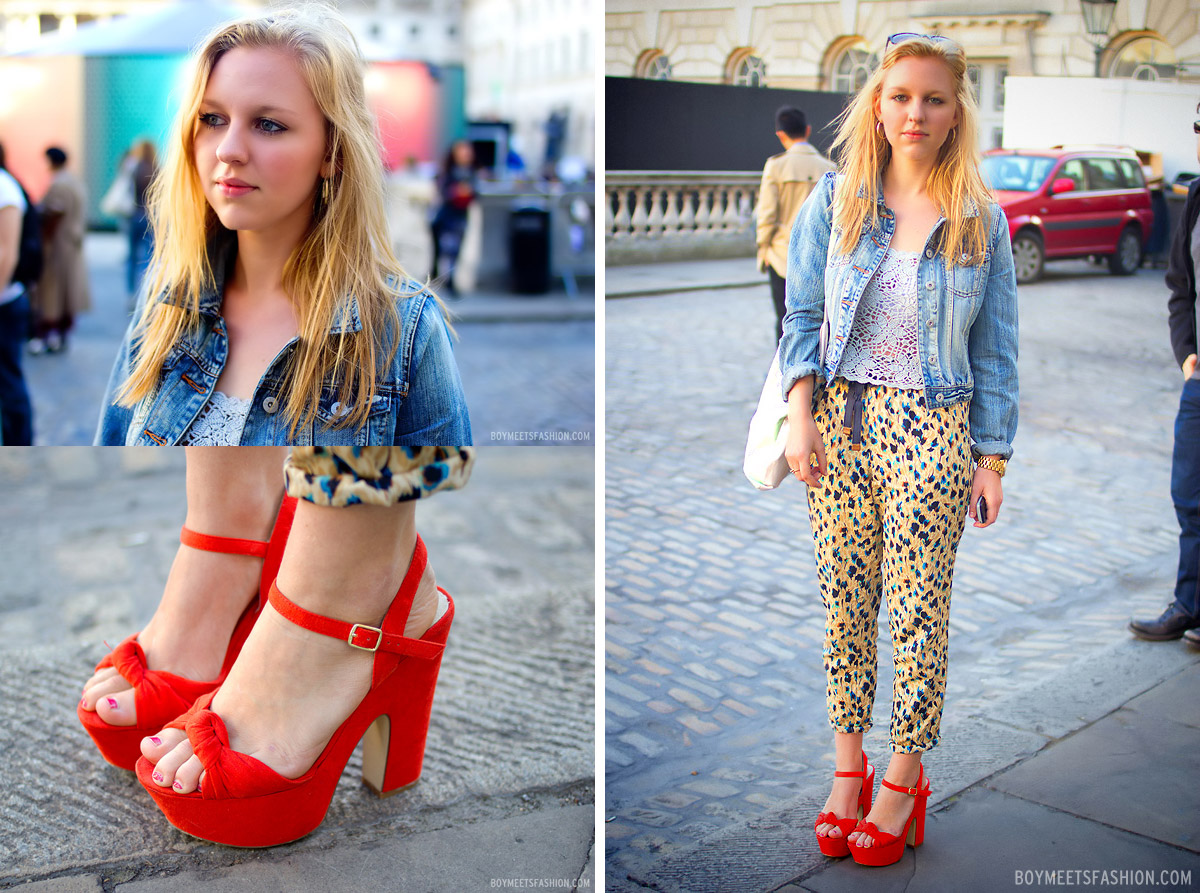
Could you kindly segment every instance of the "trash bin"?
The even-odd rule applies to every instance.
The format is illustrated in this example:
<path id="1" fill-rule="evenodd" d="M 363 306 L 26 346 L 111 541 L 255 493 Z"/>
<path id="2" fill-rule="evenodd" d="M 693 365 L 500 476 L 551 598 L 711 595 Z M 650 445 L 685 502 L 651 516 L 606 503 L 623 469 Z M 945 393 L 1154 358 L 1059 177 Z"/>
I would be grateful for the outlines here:
<path id="1" fill-rule="evenodd" d="M 520 204 L 512 209 L 509 227 L 509 262 L 512 292 L 520 294 L 544 294 L 549 290 L 550 278 L 550 213 L 544 208 Z"/>

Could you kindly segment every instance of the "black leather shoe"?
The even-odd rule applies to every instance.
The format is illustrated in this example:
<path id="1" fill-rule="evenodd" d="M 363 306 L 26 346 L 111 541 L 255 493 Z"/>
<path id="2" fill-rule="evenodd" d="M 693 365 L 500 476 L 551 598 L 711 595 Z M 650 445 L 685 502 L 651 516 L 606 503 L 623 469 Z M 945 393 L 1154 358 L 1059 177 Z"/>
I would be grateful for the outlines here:
<path id="1" fill-rule="evenodd" d="M 1187 644 L 1193 647 L 1200 648 L 1200 628 L 1195 628 L 1183 634 L 1183 641 Z"/>
<path id="2" fill-rule="evenodd" d="M 1178 639 L 1186 632 L 1200 627 L 1200 619 L 1186 613 L 1173 602 L 1158 619 L 1152 620 L 1132 620 L 1128 628 L 1139 638 L 1155 641 L 1162 641 Z"/>

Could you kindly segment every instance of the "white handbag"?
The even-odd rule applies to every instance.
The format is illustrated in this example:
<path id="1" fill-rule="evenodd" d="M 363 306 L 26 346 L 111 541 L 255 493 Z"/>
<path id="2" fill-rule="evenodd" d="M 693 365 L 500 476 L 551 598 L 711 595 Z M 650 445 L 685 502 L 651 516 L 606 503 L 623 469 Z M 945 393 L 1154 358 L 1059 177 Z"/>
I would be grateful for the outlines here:
<path id="1" fill-rule="evenodd" d="M 789 430 L 788 423 L 787 404 L 782 395 L 782 375 L 777 348 L 765 381 L 756 410 L 750 422 L 742 470 L 750 483 L 758 490 L 774 490 L 791 473 L 784 454 Z"/>

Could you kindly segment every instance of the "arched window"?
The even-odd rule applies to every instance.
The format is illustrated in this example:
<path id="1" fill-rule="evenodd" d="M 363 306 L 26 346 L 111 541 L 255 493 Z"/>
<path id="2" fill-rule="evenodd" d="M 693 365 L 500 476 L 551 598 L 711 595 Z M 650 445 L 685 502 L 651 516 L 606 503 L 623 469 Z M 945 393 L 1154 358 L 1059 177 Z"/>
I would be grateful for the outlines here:
<path id="1" fill-rule="evenodd" d="M 860 38 L 852 38 L 834 50 L 829 80 L 830 89 L 836 92 L 853 93 L 862 87 L 879 64 L 879 57 L 871 51 L 865 41 Z"/>
<path id="2" fill-rule="evenodd" d="M 667 80 L 672 79 L 672 67 L 668 57 L 661 49 L 653 48 L 642 51 L 635 64 L 634 77 L 650 79 Z"/>
<path id="3" fill-rule="evenodd" d="M 1170 46 L 1155 35 L 1135 36 L 1122 45 L 1114 47 L 1112 60 L 1108 68 L 1110 77 L 1126 78 L 1149 81 L 1173 81 L 1177 78 L 1176 57 Z"/>
<path id="4" fill-rule="evenodd" d="M 751 48 L 740 48 L 733 51 L 727 60 L 725 72 L 725 82 L 733 85 L 757 87 L 766 87 L 766 69 L 765 62 L 755 54 Z"/>

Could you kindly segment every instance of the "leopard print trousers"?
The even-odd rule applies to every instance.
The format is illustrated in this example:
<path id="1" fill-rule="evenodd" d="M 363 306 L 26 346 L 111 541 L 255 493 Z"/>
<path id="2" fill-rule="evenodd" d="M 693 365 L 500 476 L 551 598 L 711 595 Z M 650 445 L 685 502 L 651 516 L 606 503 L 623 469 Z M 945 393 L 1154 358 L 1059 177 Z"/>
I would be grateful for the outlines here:
<path id="1" fill-rule="evenodd" d="M 471 473 L 476 455 L 473 447 L 298 447 L 292 448 L 284 469 L 288 494 L 317 505 L 336 507 L 363 504 L 387 506 L 428 496 L 435 492 L 459 488 L 465 485 Z"/>
<path id="2" fill-rule="evenodd" d="M 937 745 L 945 690 L 949 609 L 955 552 L 964 528 L 973 472 L 968 433 L 968 402 L 938 408 L 926 406 L 924 391 L 864 384 L 859 402 L 846 381 L 838 378 L 818 396 L 813 414 L 826 448 L 829 469 L 821 488 L 807 490 L 821 595 L 827 612 L 823 654 L 827 680 L 827 705 L 831 725 L 839 732 L 864 732 L 870 728 L 876 686 L 878 617 L 882 595 L 886 596 L 895 667 L 890 734 L 895 753 L 920 753 Z M 861 422 L 846 415 L 848 399 L 853 416 L 858 402 Z M 851 439 L 861 440 L 861 450 L 852 449 Z"/>

